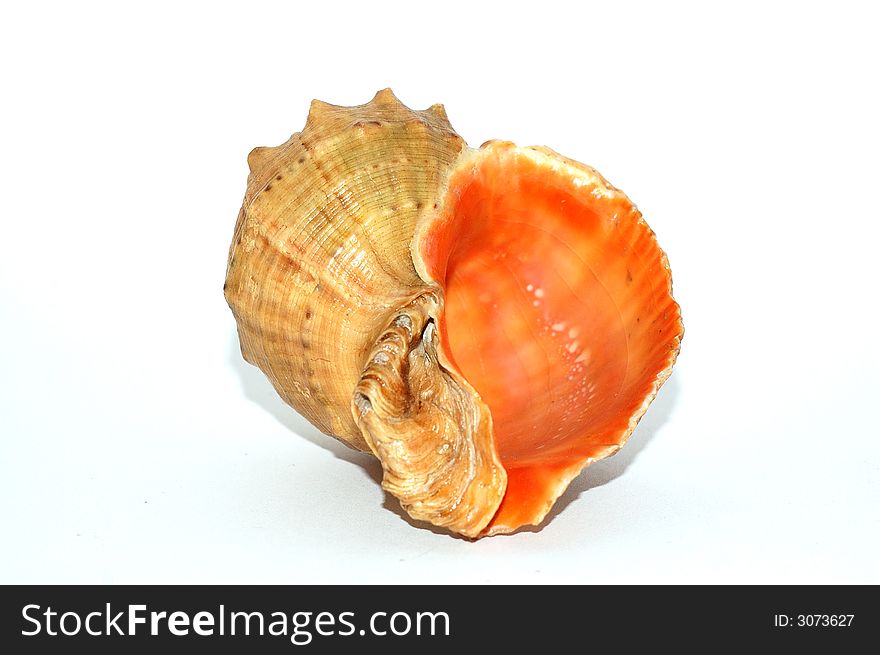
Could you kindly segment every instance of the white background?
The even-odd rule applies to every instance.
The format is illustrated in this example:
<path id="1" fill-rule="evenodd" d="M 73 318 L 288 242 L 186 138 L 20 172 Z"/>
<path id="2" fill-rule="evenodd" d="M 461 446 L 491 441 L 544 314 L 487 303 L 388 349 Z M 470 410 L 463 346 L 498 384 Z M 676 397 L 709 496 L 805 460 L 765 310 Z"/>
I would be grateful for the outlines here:
<path id="1" fill-rule="evenodd" d="M 149 3 L 137 10 L 128 3 L 6 3 L 0 18 L 2 204 L 0 240 L 0 510 L 0 582 L 473 582 L 880 583 L 880 434 L 877 421 L 880 139 L 878 135 L 878 20 L 865 3 L 692 3 L 502 3 L 326 2 L 309 3 Z M 443 101 L 454 127 L 474 147 L 493 137 L 548 146 L 596 167 L 638 204 L 670 258 L 687 332 L 674 374 L 621 454 L 587 469 L 573 484 L 541 529 L 471 542 L 411 523 L 380 489 L 378 464 L 320 434 L 280 401 L 260 372 L 243 362 L 222 288 L 229 242 L 246 183 L 246 153 L 256 145 L 277 145 L 303 127 L 310 99 L 360 105 L 386 85 L 414 109 Z"/>

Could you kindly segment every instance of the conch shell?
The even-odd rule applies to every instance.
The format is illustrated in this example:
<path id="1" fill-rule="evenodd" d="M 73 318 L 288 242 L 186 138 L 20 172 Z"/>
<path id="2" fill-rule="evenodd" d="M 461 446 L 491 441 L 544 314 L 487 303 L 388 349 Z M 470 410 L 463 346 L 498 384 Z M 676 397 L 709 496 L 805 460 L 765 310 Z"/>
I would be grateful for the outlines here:
<path id="1" fill-rule="evenodd" d="M 453 130 L 441 104 L 422 111 L 409 110 L 386 88 L 364 106 L 344 107 L 313 101 L 305 128 L 279 147 L 254 149 L 249 155 L 250 177 L 229 253 L 225 295 L 237 321 L 243 357 L 264 371 L 282 398 L 324 432 L 380 459 L 384 473 L 383 485 L 413 517 L 473 538 L 540 523 L 567 485 L 588 464 L 618 452 L 671 372 L 683 332 L 678 304 L 672 299 L 669 263 L 636 207 L 594 170 L 545 148 L 493 141 L 473 150 Z"/>

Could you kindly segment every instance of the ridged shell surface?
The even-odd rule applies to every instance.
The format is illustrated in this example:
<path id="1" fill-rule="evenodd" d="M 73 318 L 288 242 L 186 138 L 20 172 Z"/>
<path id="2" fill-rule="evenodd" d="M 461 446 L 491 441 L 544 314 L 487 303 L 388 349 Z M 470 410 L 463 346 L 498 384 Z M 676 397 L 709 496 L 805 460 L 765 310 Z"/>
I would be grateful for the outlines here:
<path id="1" fill-rule="evenodd" d="M 229 257 L 225 295 L 236 318 L 243 357 L 264 371 L 282 398 L 320 429 L 360 450 L 369 449 L 351 415 L 352 393 L 362 373 L 367 354 L 396 311 L 425 286 L 413 267 L 409 248 L 416 223 L 424 212 L 435 211 L 443 178 L 465 144 L 452 129 L 440 104 L 419 112 L 404 107 L 389 90 L 383 90 L 369 104 L 344 108 L 314 100 L 305 128 L 279 147 L 254 149 L 249 156 L 250 174 Z"/>

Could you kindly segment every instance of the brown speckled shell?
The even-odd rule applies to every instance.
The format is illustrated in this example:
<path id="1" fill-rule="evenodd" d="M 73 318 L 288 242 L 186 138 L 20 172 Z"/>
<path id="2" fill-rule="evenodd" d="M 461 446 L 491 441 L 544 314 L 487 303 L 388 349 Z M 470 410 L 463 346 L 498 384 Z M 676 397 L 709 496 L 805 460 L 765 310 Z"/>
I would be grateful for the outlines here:
<path id="1" fill-rule="evenodd" d="M 225 295 L 237 321 L 242 353 L 246 360 L 263 370 L 283 399 L 324 432 L 360 450 L 370 450 L 351 415 L 352 394 L 364 368 L 367 354 L 395 313 L 425 287 L 411 263 L 410 244 L 419 216 L 436 208 L 443 178 L 465 144 L 450 125 L 441 105 L 422 111 L 408 110 L 386 88 L 365 106 L 341 107 L 314 100 L 304 129 L 279 147 L 253 149 L 248 158 L 251 174 L 230 251 Z"/>

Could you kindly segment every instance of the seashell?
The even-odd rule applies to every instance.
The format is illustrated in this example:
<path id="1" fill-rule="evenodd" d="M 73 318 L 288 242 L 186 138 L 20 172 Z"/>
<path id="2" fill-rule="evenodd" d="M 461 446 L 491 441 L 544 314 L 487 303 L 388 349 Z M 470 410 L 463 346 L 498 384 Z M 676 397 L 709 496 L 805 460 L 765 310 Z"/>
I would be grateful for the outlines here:
<path id="1" fill-rule="evenodd" d="M 620 450 L 673 368 L 683 333 L 679 307 L 672 297 L 670 267 L 652 232 L 630 200 L 593 169 L 547 149 L 491 140 L 478 149 L 469 148 L 451 127 L 441 104 L 422 111 L 409 110 L 386 88 L 365 105 L 343 108 L 314 100 L 304 129 L 279 147 L 252 150 L 247 190 L 229 253 L 225 295 L 236 319 L 243 357 L 264 371 L 281 397 L 322 431 L 380 459 L 385 489 L 398 498 L 410 516 L 473 538 L 539 524 L 569 483 L 585 466 Z"/>

